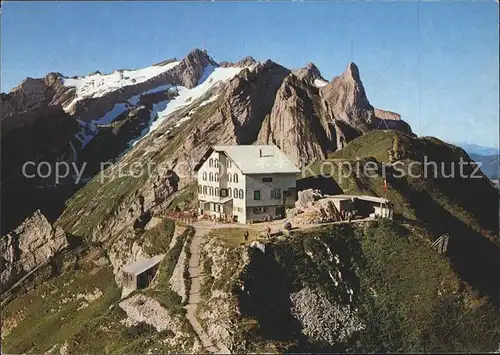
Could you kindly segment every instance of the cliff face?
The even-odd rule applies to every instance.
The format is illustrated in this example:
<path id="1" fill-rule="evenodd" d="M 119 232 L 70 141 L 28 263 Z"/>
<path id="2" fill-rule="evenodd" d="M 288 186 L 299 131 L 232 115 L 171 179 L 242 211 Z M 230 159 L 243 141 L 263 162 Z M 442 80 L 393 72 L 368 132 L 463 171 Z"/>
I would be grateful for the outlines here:
<path id="1" fill-rule="evenodd" d="M 396 129 L 411 133 L 409 126 L 403 121 L 398 114 L 373 108 L 369 102 L 362 84 L 357 66 L 352 62 L 343 74 L 329 83 L 323 79 L 317 67 L 310 63 L 304 68 L 293 71 L 283 82 L 277 94 L 271 114 L 265 120 L 260 132 L 258 142 L 268 144 L 277 144 L 300 168 L 317 159 L 324 159 L 328 152 L 333 152 L 344 147 L 351 140 L 373 129 Z"/>
<path id="2" fill-rule="evenodd" d="M 360 135 L 374 129 L 391 129 L 400 130 L 406 133 L 412 134 L 411 129 L 407 123 L 402 120 L 400 115 L 396 113 L 375 108 L 370 103 L 367 97 L 360 75 L 358 67 L 354 63 L 350 63 L 345 71 L 342 75 L 335 77 L 331 83 L 321 88 L 321 96 L 324 101 L 324 106 L 330 117 L 334 120 L 337 131 L 337 149 L 341 148 L 350 141 Z"/>
<path id="3" fill-rule="evenodd" d="M 58 85 L 56 74 L 50 74 L 42 79 L 27 79 L 9 94 L 2 94 L 0 101 L 0 120 L 2 163 L 1 177 L 2 181 L 2 205 L 1 232 L 4 233 L 13 229 L 36 210 L 41 209 L 52 220 L 61 213 L 58 194 L 53 194 L 53 207 L 46 208 L 49 197 L 38 186 L 55 186 L 54 174 L 50 174 L 46 179 L 34 178 L 27 178 L 23 172 L 24 163 L 35 164 L 42 161 L 48 163 L 53 173 L 56 162 L 65 160 L 70 161 L 74 160 L 72 141 L 78 130 L 78 123 L 72 118 L 59 106 L 52 106 L 51 101 L 65 90 Z M 36 166 L 30 165 L 25 173 L 30 175 L 36 170 Z M 48 171 L 43 169 L 44 174 Z"/>
<path id="4" fill-rule="evenodd" d="M 373 108 L 369 102 L 366 95 L 365 90 L 361 81 L 358 68 L 354 63 L 350 63 L 344 73 L 340 76 L 334 78 L 332 82 L 321 89 L 321 93 L 326 105 L 327 110 L 332 118 L 346 122 L 355 126 L 359 125 L 358 129 L 363 130 L 362 125 L 369 122 L 373 115 Z"/>
<path id="5" fill-rule="evenodd" d="M 297 165 L 302 166 L 316 159 L 324 159 L 327 151 L 332 149 L 330 139 L 332 133 L 317 99 L 318 89 L 308 84 L 304 78 L 300 78 L 293 73 L 286 77 L 277 93 L 275 102 L 271 113 L 266 118 L 259 135 L 259 142 L 265 144 L 275 144 L 287 154 Z"/>
<path id="6" fill-rule="evenodd" d="M 51 110 L 51 106 L 56 106 L 59 101 L 71 95 L 70 91 L 61 84 L 58 73 L 49 73 L 46 77 L 39 79 L 27 78 L 22 83 L 7 94 L 2 94 L 0 98 L 0 120 L 2 127 L 2 138 L 13 130 L 32 124 L 37 120 L 39 116 L 47 115 Z"/>

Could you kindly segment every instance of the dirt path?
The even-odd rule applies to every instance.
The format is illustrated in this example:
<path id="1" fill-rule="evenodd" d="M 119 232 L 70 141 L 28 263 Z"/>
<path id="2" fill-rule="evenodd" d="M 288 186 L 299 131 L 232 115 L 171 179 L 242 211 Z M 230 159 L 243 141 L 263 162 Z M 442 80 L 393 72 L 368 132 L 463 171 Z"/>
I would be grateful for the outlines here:
<path id="1" fill-rule="evenodd" d="M 221 351 L 211 340 L 199 323 L 196 317 L 196 312 L 198 304 L 200 300 L 200 273 L 199 268 L 200 260 L 201 244 L 203 235 L 208 232 L 208 229 L 198 227 L 191 243 L 190 250 L 191 254 L 189 262 L 189 276 L 191 280 L 191 286 L 189 291 L 188 304 L 185 308 L 187 311 L 186 318 L 192 326 L 202 343 L 203 350 L 212 353 L 221 353 Z"/>
<path id="2" fill-rule="evenodd" d="M 203 350 L 212 353 L 230 353 L 228 348 L 221 349 L 211 340 L 199 323 L 196 317 L 196 312 L 198 304 L 200 300 L 200 272 L 199 268 L 200 264 L 200 257 L 202 237 L 212 229 L 223 228 L 248 228 L 260 230 L 264 230 L 269 224 L 273 233 L 283 226 L 283 221 L 274 221 L 268 224 L 264 223 L 260 224 L 248 225 L 220 223 L 215 223 L 204 221 L 198 221 L 193 224 L 196 231 L 191 243 L 190 248 L 191 255 L 189 261 L 189 276 L 191 280 L 191 285 L 189 291 L 188 304 L 184 307 L 187 311 L 186 318 L 192 326 L 202 343 Z M 292 231 L 314 228 L 326 225 L 348 223 L 345 221 L 320 224 L 312 224 L 296 226 Z M 354 220 L 351 222 L 363 222 L 367 220 Z"/>
<path id="3" fill-rule="evenodd" d="M 208 221 L 196 221 L 193 225 L 197 230 L 202 228 L 206 232 L 212 229 L 227 228 L 235 228 L 252 229 L 260 231 L 265 232 L 267 226 L 271 226 L 271 233 L 275 233 L 279 230 L 283 230 L 284 226 L 284 219 L 280 220 L 275 220 L 271 222 L 266 222 L 251 224 L 223 223 L 215 223 Z M 292 232 L 325 226 L 332 225 L 344 224 L 348 224 L 348 221 L 336 221 L 334 222 L 321 223 L 307 224 L 301 224 L 293 226 Z M 353 219 L 350 223 L 361 223 L 375 220 L 370 218 L 363 219 Z"/>

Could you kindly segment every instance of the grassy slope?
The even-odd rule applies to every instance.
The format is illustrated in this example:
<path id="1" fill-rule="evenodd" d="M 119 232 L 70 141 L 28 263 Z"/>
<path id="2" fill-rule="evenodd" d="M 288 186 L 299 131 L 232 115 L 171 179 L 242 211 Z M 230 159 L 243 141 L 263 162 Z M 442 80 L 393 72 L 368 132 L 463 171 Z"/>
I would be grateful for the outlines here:
<path id="1" fill-rule="evenodd" d="M 436 179 L 434 173 L 431 169 L 427 178 L 411 177 L 396 177 L 394 167 L 386 166 L 386 172 L 388 188 L 387 197 L 395 204 L 395 214 L 398 219 L 415 227 L 432 241 L 444 233 L 450 234 L 449 255 L 456 269 L 467 282 L 493 296 L 500 292 L 500 254 L 498 234 L 498 192 L 485 177 L 478 179 L 456 177 L 452 178 L 443 178 L 439 173 Z M 371 131 L 349 143 L 344 149 L 331 155 L 326 162 L 333 163 L 332 178 L 318 177 L 322 162 L 315 162 L 305 173 L 306 178 L 298 181 L 298 186 L 304 188 L 310 186 L 329 189 L 351 194 L 364 194 L 384 196 L 382 163 L 388 161 L 387 150 L 393 146 L 394 137 L 398 137 L 405 154 L 400 166 L 408 169 L 415 162 L 423 162 L 426 155 L 428 161 L 443 162 L 446 169 L 444 174 L 449 174 L 453 162 L 459 174 L 457 163 L 461 158 L 469 162 L 469 158 L 462 149 L 430 137 L 414 138 L 395 131 Z M 341 170 L 338 165 L 343 161 L 364 162 L 369 159 L 378 164 L 379 170 L 375 178 L 369 178 L 363 174 L 342 178 L 340 174 Z M 414 164 L 411 169 L 412 173 L 424 172 Z M 463 171 L 470 174 L 474 168 L 468 165 Z"/>
<path id="2" fill-rule="evenodd" d="M 42 353 L 50 349 L 56 344 L 61 345 L 65 340 L 78 333 L 90 322 L 106 313 L 109 307 L 119 300 L 120 293 L 115 284 L 111 268 L 97 268 L 93 268 L 70 271 L 50 280 L 39 287 L 15 299 L 4 307 L 2 311 L 2 319 L 14 322 L 18 325 L 3 339 L 2 349 L 6 353 L 20 353 L 27 352 Z M 84 300 L 76 300 L 76 294 L 85 294 L 93 292 L 97 287 L 103 294 L 100 298 L 93 302 L 86 308 L 77 310 Z"/>
<path id="3" fill-rule="evenodd" d="M 129 163 L 121 163 L 120 168 L 124 176 L 117 177 L 113 174 L 109 177 L 101 178 L 101 174 L 96 175 L 70 199 L 66 203 L 66 208 L 56 223 L 66 231 L 76 236 L 87 238 L 91 235 L 94 228 L 113 214 L 122 203 L 135 193 L 146 183 L 149 174 L 144 174 L 137 178 L 126 174 L 130 171 L 135 172 L 131 163 L 142 163 L 146 171 L 147 164 L 151 163 L 151 171 L 153 175 L 158 166 L 171 158 L 177 150 L 183 146 L 186 138 L 201 121 L 215 112 L 222 102 L 220 98 L 198 109 L 191 115 L 191 119 L 185 122 L 178 127 L 173 126 L 176 120 L 185 116 L 201 102 L 207 98 L 210 92 L 195 102 L 173 113 L 170 118 L 173 123 L 160 128 L 145 139 L 155 139 L 156 143 L 163 142 L 163 148 L 156 152 L 144 154 L 140 144 L 135 147 L 127 158 Z M 188 197 L 192 196 L 193 186 L 188 186 L 178 201 L 173 201 L 172 208 L 181 203 Z M 109 167 L 104 173 L 109 175 Z M 168 129 L 170 133 L 164 133 Z"/>
<path id="4" fill-rule="evenodd" d="M 67 232 L 79 237 L 88 238 L 92 235 L 93 228 L 114 212 L 127 197 L 134 193 L 145 180 L 145 176 L 138 178 L 134 178 L 130 176 L 125 176 L 117 178 L 103 178 L 101 182 L 101 174 L 97 174 L 86 186 L 81 189 L 67 202 L 67 206 L 60 218 L 56 221 L 55 225 L 60 226 Z"/>
<path id="5" fill-rule="evenodd" d="M 117 305 L 120 299 L 121 290 L 116 286 L 111 267 L 97 265 L 91 262 L 99 257 L 93 257 L 79 262 L 78 269 L 66 271 L 59 275 L 48 280 L 36 288 L 14 298 L 2 311 L 2 318 L 12 330 L 3 339 L 3 351 L 10 353 L 35 352 L 42 353 L 54 347 L 58 348 L 67 340 L 69 353 L 141 353 L 148 347 L 160 353 L 179 351 L 163 343 L 164 339 L 173 336 L 168 330 L 159 333 L 153 328 L 144 324 L 126 327 L 120 323 L 127 315 Z M 191 227 L 187 227 L 180 236 L 172 249 L 168 251 L 175 227 L 174 221 L 166 220 L 155 228 L 141 233 L 137 238 L 141 240 L 146 251 L 155 254 L 168 252 L 160 267 L 154 286 L 143 291 L 149 296 L 156 299 L 173 315 L 183 316 L 184 312 L 180 297 L 171 290 L 168 283 L 185 242 L 190 240 L 194 232 Z M 77 294 L 89 294 L 97 288 L 104 294 L 85 309 L 77 310 L 84 301 L 75 299 Z M 193 332 L 186 320 L 183 328 L 188 334 Z M 100 251 L 99 256 L 105 255 Z"/>
<path id="6" fill-rule="evenodd" d="M 177 239 L 176 243 L 168 252 L 160 265 L 159 272 L 157 276 L 153 287 L 146 290 L 146 294 L 158 300 L 160 304 L 174 313 L 184 315 L 186 310 L 182 306 L 181 297 L 170 288 L 169 282 L 185 243 L 188 242 L 187 248 L 189 249 L 189 244 L 194 234 L 194 228 L 189 226 L 184 231 Z"/>
<path id="7" fill-rule="evenodd" d="M 435 352 L 451 351 L 455 352 L 478 351 L 492 351 L 500 340 L 500 318 L 497 307 L 492 305 L 490 300 L 473 293 L 470 288 L 463 284 L 450 266 L 446 258 L 437 254 L 422 239 L 397 225 L 389 223 L 366 229 L 360 242 L 362 253 L 362 265 L 358 272 L 362 297 L 360 298 L 361 308 L 368 322 L 368 328 L 360 334 L 361 350 Z M 369 289 L 375 289 L 376 296 Z"/>
<path id="8" fill-rule="evenodd" d="M 500 339 L 500 317 L 497 309 L 492 306 L 485 297 L 474 296 L 469 288 L 463 285 L 444 257 L 434 252 L 424 240 L 394 223 L 388 222 L 355 229 L 347 225 L 327 227 L 296 235 L 285 242 L 269 244 L 266 257 L 255 252 L 253 261 L 243 277 L 245 287 L 252 295 L 251 299 L 243 292 L 238 293 L 243 319 L 258 324 L 245 336 L 257 344 L 275 343 L 283 346 L 282 351 L 410 352 L 415 351 L 490 351 L 496 348 Z M 366 327 L 355 335 L 348 344 L 340 344 L 333 348 L 318 344 L 311 344 L 299 334 L 299 327 L 288 312 L 288 294 L 306 286 L 315 289 L 336 303 L 348 303 L 346 289 L 354 289 L 354 305 Z M 336 275 L 340 270 L 343 282 L 336 286 L 329 277 L 329 273 Z M 339 257 L 340 263 L 331 260 L 326 247 Z"/>

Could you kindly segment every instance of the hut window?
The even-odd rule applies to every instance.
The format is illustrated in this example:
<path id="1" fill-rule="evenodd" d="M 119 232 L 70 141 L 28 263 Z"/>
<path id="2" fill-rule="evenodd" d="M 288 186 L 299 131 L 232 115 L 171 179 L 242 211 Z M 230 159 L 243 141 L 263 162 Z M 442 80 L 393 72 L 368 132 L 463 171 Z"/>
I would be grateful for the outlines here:
<path id="1" fill-rule="evenodd" d="M 211 157 L 209 160 L 209 167 L 212 167 L 213 165 L 213 160 Z"/>
<path id="2" fill-rule="evenodd" d="M 281 199 L 281 191 L 278 187 L 278 189 L 275 189 L 271 190 L 271 199 Z"/>
<path id="3" fill-rule="evenodd" d="M 237 175 L 235 172 L 234 177 L 233 179 L 235 183 L 238 183 L 238 173 Z"/>

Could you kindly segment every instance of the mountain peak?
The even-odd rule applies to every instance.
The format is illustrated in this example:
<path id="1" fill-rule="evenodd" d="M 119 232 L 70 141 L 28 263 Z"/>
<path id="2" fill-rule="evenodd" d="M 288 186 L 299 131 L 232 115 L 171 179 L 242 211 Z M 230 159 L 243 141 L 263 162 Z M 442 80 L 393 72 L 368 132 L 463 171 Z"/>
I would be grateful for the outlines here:
<path id="1" fill-rule="evenodd" d="M 347 67 L 345 73 L 344 71 L 344 76 L 349 77 L 350 77 L 356 81 L 358 82 L 361 81 L 360 78 L 358 66 L 353 62 L 350 62 Z"/>
<path id="2" fill-rule="evenodd" d="M 308 63 L 307 63 L 305 67 L 307 69 L 316 70 L 320 71 L 319 70 L 315 64 L 311 62 L 310 62 Z"/>
<path id="3" fill-rule="evenodd" d="M 248 67 L 258 62 L 251 56 L 247 56 L 242 59 L 236 62 L 232 62 L 224 61 L 219 63 L 220 66 L 223 67 Z"/>
<path id="4" fill-rule="evenodd" d="M 326 82 L 322 77 L 320 71 L 314 63 L 310 62 L 304 67 L 299 69 L 294 70 L 293 73 L 295 75 L 299 78 L 305 80 L 311 84 L 316 86 L 315 81 L 318 80 Z"/>
<path id="5" fill-rule="evenodd" d="M 197 48 L 195 48 L 195 49 L 188 53 L 188 54 L 184 59 L 184 61 L 196 61 L 205 62 L 211 64 L 215 66 L 219 66 L 218 65 L 208 54 L 207 50 L 201 50 Z"/>

